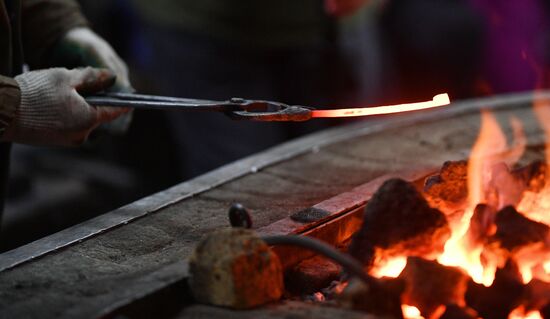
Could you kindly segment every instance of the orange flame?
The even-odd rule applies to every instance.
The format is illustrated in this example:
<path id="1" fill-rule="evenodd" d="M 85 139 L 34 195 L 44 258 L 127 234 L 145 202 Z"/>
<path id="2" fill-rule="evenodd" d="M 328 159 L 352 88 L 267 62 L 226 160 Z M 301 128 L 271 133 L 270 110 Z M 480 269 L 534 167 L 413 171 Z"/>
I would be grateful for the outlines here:
<path id="1" fill-rule="evenodd" d="M 473 210 L 477 204 L 489 202 L 487 192 L 490 188 L 489 185 L 493 180 L 494 168 L 501 163 L 505 163 L 509 167 L 513 166 L 519 159 L 524 152 L 527 143 L 521 122 L 516 118 L 512 117 L 510 120 L 514 135 L 514 143 L 509 147 L 506 141 L 506 137 L 502 131 L 495 117 L 487 110 L 482 113 L 482 124 L 479 136 L 471 152 L 468 167 L 468 199 L 469 207 Z M 496 208 L 501 208 L 507 204 L 500 199 Z M 492 185 L 498 187 L 507 186 L 505 185 Z M 498 189 L 502 192 L 505 189 Z"/>
<path id="2" fill-rule="evenodd" d="M 483 111 L 481 117 L 481 127 L 480 132 L 471 152 L 468 165 L 468 204 L 462 217 L 457 222 L 451 223 L 452 235 L 445 245 L 444 253 L 437 259 L 442 265 L 457 266 L 466 270 L 475 282 L 489 286 L 493 283 L 496 267 L 496 263 L 489 261 L 483 264 L 481 260 L 482 244 L 473 245 L 467 242 L 465 235 L 470 226 L 470 222 L 477 204 L 491 202 L 500 209 L 507 204 L 505 195 L 499 198 L 498 194 L 507 193 L 507 189 L 498 189 L 507 186 L 493 180 L 498 176 L 495 172 L 495 168 L 502 163 L 512 166 L 524 152 L 526 141 L 521 123 L 515 118 L 510 119 L 514 134 L 514 142 L 511 147 L 508 147 L 505 135 L 502 131 L 495 117 L 489 111 Z M 492 188 L 498 188 L 496 192 L 488 192 Z"/>
<path id="3" fill-rule="evenodd" d="M 405 319 L 423 319 L 425 318 L 421 316 L 421 313 L 418 308 L 413 306 L 407 305 L 402 305 L 402 311 Z"/>
<path id="4" fill-rule="evenodd" d="M 447 93 L 439 94 L 433 97 L 432 101 L 384 106 L 340 109 L 326 110 L 312 110 L 312 118 L 323 118 L 346 117 L 352 117 L 376 115 L 397 113 L 413 111 L 434 108 L 444 106 L 450 104 L 450 99 Z"/>
<path id="5" fill-rule="evenodd" d="M 524 282 L 529 282 L 533 277 L 550 282 L 550 254 L 547 249 L 550 244 L 550 238 L 547 238 L 546 243 L 541 243 L 538 245 L 521 251 L 522 256 L 518 259 L 518 263 Z M 535 221 L 550 225 L 550 214 L 547 213 L 550 209 L 550 183 L 546 183 L 543 188 L 538 192 L 528 191 L 524 193 L 522 198 L 517 206 L 517 210 L 529 218 Z M 545 155 L 547 167 L 550 167 L 550 100 L 538 93 L 535 93 L 533 105 L 534 112 L 545 134 Z M 547 181 L 550 176 L 547 169 L 547 175 L 545 180 Z"/>
<path id="6" fill-rule="evenodd" d="M 517 210 L 528 218 L 550 225 L 550 190 L 550 182 L 539 192 L 523 192 L 524 187 L 519 185 L 509 170 L 519 161 L 528 143 L 521 122 L 516 118 L 509 118 L 513 134 L 513 140 L 510 145 L 496 118 L 488 110 L 481 113 L 481 126 L 479 134 L 472 148 L 468 163 L 467 180 L 468 194 L 467 203 L 461 216 L 449 219 L 452 232 L 451 238 L 446 242 L 444 251 L 438 258 L 438 262 L 444 265 L 460 267 L 466 271 L 475 282 L 488 286 L 493 283 L 497 267 L 502 267 L 502 260 L 492 255 L 483 241 L 474 235 L 475 227 L 469 232 L 473 215 L 478 204 L 486 204 L 498 210 L 508 205 L 515 205 Z M 513 256 L 525 284 L 535 278 L 550 282 L 550 237 L 544 242 L 538 242 L 516 250 Z M 550 99 L 535 98 L 535 113 L 545 132 L 547 144 L 545 150 L 547 164 L 550 168 Z M 398 277 L 407 264 L 406 256 L 401 256 L 382 261 L 371 270 L 371 275 L 378 277 Z M 543 319 L 539 311 L 527 311 L 522 305 L 511 312 L 508 319 Z M 424 319 L 418 308 L 410 305 L 401 305 L 405 319 Z M 491 233 L 497 227 L 494 223 L 486 232 Z M 435 319 L 445 311 L 445 307 L 441 307 Z M 550 178 L 550 169 L 548 169 L 546 179 Z"/>
<path id="7" fill-rule="evenodd" d="M 389 260 L 382 265 L 378 265 L 370 271 L 371 275 L 378 278 L 386 277 L 397 278 L 401 273 L 406 266 L 407 262 L 407 258 L 403 256 L 404 257 L 395 257 Z"/>
<path id="8" fill-rule="evenodd" d="M 539 311 L 532 311 L 526 312 L 524 308 L 524 306 L 519 306 L 519 307 L 515 309 L 509 314 L 508 319 L 543 319 L 543 318 Z"/>
<path id="9" fill-rule="evenodd" d="M 539 193 L 530 192 L 526 192 L 518 206 L 518 210 L 525 214 L 529 218 L 539 222 L 550 224 L 550 214 L 546 214 L 550 209 L 550 183 L 547 183 L 543 189 Z M 538 120 L 545 133 L 545 140 L 547 144 L 545 148 L 545 155 L 547 166 L 550 167 L 550 100 L 536 93 L 533 107 Z M 546 176 L 547 180 L 550 176 Z"/>

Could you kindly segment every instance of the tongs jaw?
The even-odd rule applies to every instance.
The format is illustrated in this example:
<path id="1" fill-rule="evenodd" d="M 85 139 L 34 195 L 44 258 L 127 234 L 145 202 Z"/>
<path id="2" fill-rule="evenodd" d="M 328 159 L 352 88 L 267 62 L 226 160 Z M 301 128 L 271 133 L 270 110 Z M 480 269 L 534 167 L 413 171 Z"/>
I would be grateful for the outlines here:
<path id="1" fill-rule="evenodd" d="M 96 106 L 126 107 L 142 109 L 155 109 L 168 110 L 191 111 L 211 111 L 222 112 L 231 118 L 237 120 L 266 121 L 305 121 L 310 119 L 312 114 L 312 109 L 301 106 L 292 106 L 278 102 L 259 100 L 250 100 L 239 98 L 235 98 L 225 101 L 214 101 L 168 97 L 149 95 L 126 93 L 106 93 L 98 95 L 86 97 L 86 101 L 91 105 Z"/>
<path id="2" fill-rule="evenodd" d="M 278 102 L 258 100 L 242 100 L 242 110 L 237 110 L 226 112 L 226 115 L 235 120 L 267 121 L 279 121 L 284 122 L 289 121 L 293 121 L 297 122 L 311 120 L 312 109 L 304 106 L 300 106 L 290 105 Z M 233 99 L 230 101 L 234 101 L 237 99 Z"/>

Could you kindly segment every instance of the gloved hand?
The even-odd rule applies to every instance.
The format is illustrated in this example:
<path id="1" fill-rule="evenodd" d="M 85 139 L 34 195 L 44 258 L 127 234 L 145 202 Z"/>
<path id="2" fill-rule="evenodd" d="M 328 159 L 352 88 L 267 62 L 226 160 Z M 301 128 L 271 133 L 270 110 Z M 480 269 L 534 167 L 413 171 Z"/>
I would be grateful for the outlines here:
<path id="1" fill-rule="evenodd" d="M 90 66 L 109 69 L 115 73 L 116 77 L 116 82 L 109 90 L 121 92 L 135 92 L 130 83 L 128 69 L 125 63 L 105 40 L 88 28 L 84 27 L 79 27 L 71 30 L 61 39 L 54 49 L 51 62 L 56 66 L 63 66 L 71 68 L 78 67 Z M 101 126 L 101 131 L 117 135 L 125 133 L 130 125 L 132 118 L 132 112 L 128 112 L 125 116 L 121 116 L 116 120 Z"/>
<path id="2" fill-rule="evenodd" d="M 5 141 L 16 142 L 30 144 L 71 146 L 79 144 L 85 141 L 92 130 L 100 124 L 112 120 L 129 110 L 123 108 L 95 107 L 88 105 L 79 93 L 91 93 L 103 90 L 111 86 L 115 81 L 115 77 L 112 72 L 104 69 L 96 69 L 88 67 L 83 69 L 73 69 L 55 68 L 28 72 L 14 78 L 21 89 L 21 101 L 14 120 L 7 128 L 2 138 Z"/>
<path id="3" fill-rule="evenodd" d="M 329 14 L 341 17 L 355 13 L 358 10 L 364 5 L 370 1 L 368 0 L 325 0 L 325 9 Z"/>
<path id="4" fill-rule="evenodd" d="M 71 30 L 63 37 L 55 47 L 53 53 L 53 63 L 57 66 L 64 66 L 69 68 L 90 66 L 109 69 L 114 72 L 117 78 L 115 84 L 111 89 L 117 91 L 130 92 L 134 91 L 130 83 L 128 69 L 125 63 L 105 40 L 88 28 L 84 27 L 79 27 Z"/>

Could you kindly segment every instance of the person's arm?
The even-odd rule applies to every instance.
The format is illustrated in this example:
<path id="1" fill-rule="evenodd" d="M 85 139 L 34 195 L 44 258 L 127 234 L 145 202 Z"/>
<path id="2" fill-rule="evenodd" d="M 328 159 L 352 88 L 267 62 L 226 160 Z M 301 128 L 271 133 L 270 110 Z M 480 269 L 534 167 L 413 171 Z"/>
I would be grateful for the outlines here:
<path id="1" fill-rule="evenodd" d="M 90 29 L 87 21 L 80 11 L 79 5 L 74 0 L 22 0 L 22 19 L 23 43 L 26 62 L 34 69 L 53 67 L 84 67 L 89 66 L 101 68 L 108 68 L 116 74 L 117 78 L 114 88 L 118 91 L 133 91 L 129 79 L 128 68 L 124 62 L 107 42 Z"/>
<path id="2" fill-rule="evenodd" d="M 0 76 L 0 136 L 4 135 L 7 128 L 13 121 L 15 117 L 16 110 L 20 104 L 21 94 L 20 89 L 18 83 L 14 79 L 4 76 Z"/>
<path id="3" fill-rule="evenodd" d="M 71 30 L 75 28 L 84 27 L 88 27 L 88 22 L 81 13 L 79 5 L 75 2 L 71 0 L 22 0 L 22 5 L 21 22 L 23 49 L 25 57 L 25 61 L 33 69 L 52 67 L 50 62 L 52 51 L 57 43 Z"/>
<path id="4" fill-rule="evenodd" d="M 116 91 L 132 92 L 133 90 L 129 80 L 129 74 L 127 66 L 110 45 L 102 38 L 87 27 L 77 27 L 68 31 L 55 46 L 52 52 L 52 56 L 59 64 L 53 66 L 68 66 L 62 61 L 70 61 L 70 67 L 79 66 L 89 66 L 109 69 L 115 73 L 117 77 L 116 82 L 112 89 Z"/>
<path id="5" fill-rule="evenodd" d="M 72 0 L 22 0 L 22 18 L 23 48 L 25 55 L 25 61 L 33 69 L 56 67 L 65 67 L 69 68 L 90 66 L 98 68 L 107 68 L 116 74 L 116 83 L 107 89 L 111 90 L 129 92 L 134 91 L 130 83 L 128 69 L 126 65 L 109 44 L 90 29 L 87 21 L 81 12 L 78 4 Z M 131 123 L 131 111 L 102 127 L 105 130 L 113 134 L 123 134 Z"/>

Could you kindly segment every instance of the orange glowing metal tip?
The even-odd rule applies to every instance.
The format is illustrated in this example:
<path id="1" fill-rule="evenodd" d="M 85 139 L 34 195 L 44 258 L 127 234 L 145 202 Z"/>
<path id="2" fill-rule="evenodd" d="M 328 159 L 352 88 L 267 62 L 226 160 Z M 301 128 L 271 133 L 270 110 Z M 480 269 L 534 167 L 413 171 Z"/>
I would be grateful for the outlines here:
<path id="1" fill-rule="evenodd" d="M 431 101 L 392 105 L 373 107 L 355 108 L 324 110 L 312 110 L 311 118 L 315 118 L 351 117 L 367 116 L 387 114 L 406 112 L 440 107 L 450 104 L 450 99 L 447 93 L 435 95 Z"/>

